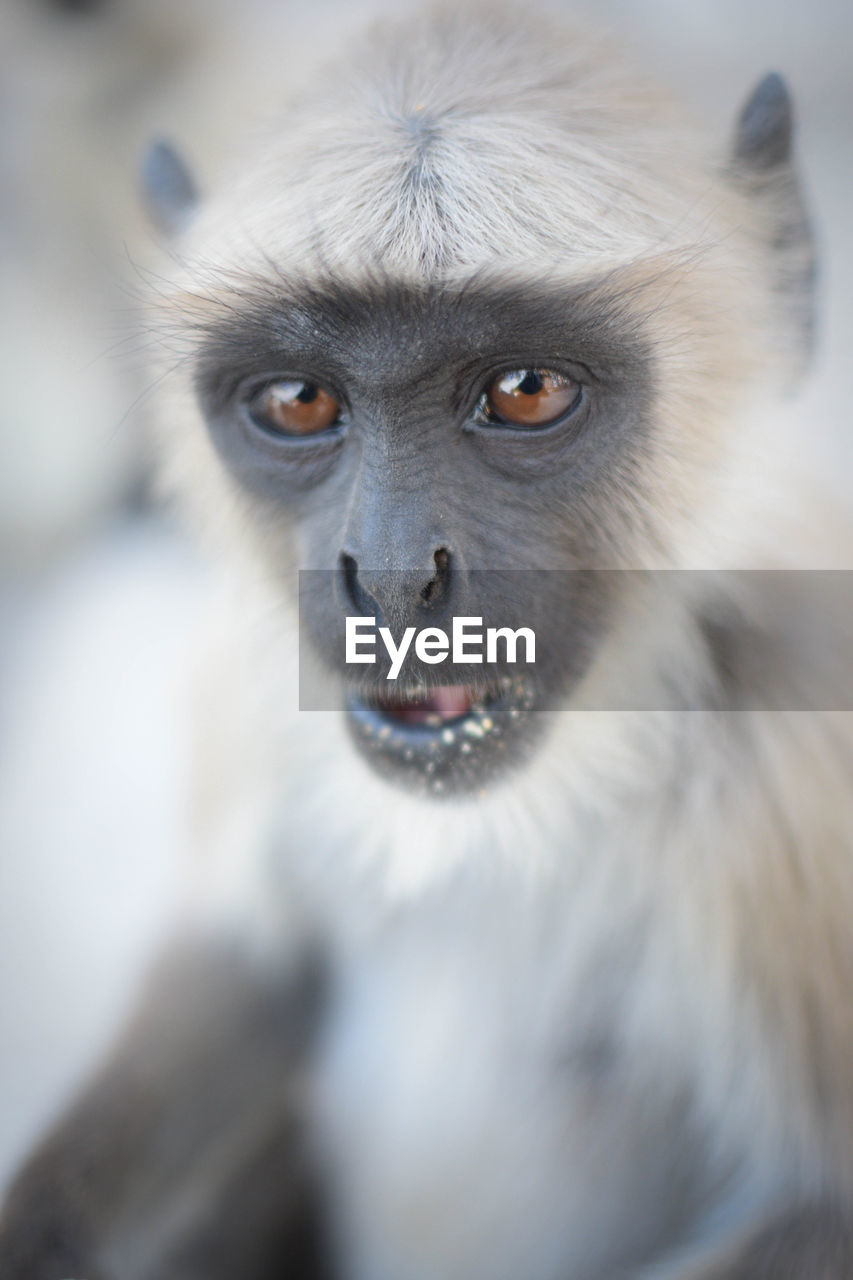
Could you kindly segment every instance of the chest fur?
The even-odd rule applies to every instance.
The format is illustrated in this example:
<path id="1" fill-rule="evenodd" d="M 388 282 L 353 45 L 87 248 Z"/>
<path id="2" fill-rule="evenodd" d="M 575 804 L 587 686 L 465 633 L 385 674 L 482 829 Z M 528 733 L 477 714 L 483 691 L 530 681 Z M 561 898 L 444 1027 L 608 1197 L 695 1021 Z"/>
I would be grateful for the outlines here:
<path id="1" fill-rule="evenodd" d="M 346 962 L 325 1047 L 319 1107 L 326 1151 L 333 1170 L 344 1253 L 357 1280 L 501 1279 L 597 1276 L 625 1261 L 650 1255 L 700 1200 L 705 1157 L 693 1119 L 690 1075 L 680 1053 L 670 1053 L 676 1013 L 665 997 L 669 968 L 661 947 L 649 949 L 645 923 L 635 916 L 591 937 L 581 904 L 561 917 L 549 905 L 538 912 L 451 912 L 438 920 L 406 920 Z"/>

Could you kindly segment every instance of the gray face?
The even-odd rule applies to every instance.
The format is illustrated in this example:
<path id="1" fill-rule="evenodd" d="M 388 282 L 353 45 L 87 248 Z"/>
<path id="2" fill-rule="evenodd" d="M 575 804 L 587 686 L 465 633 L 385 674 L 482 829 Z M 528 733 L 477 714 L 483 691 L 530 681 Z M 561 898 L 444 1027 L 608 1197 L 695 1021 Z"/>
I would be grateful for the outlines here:
<path id="1" fill-rule="evenodd" d="M 196 383 L 216 449 L 250 502 L 268 561 L 292 590 L 295 568 L 314 570 L 300 598 L 302 626 L 328 670 L 342 672 L 346 615 L 375 616 L 398 637 L 406 626 L 449 628 L 452 615 L 480 616 L 486 626 L 532 627 L 537 637 L 536 666 L 521 670 L 498 660 L 472 678 L 471 666 L 428 666 L 409 658 L 388 696 L 387 663 L 347 670 L 347 713 L 354 741 L 376 768 L 413 788 L 439 794 L 473 790 L 530 756 L 548 711 L 563 702 L 587 666 L 608 623 L 611 575 L 582 572 L 603 560 L 635 516 L 630 495 L 651 435 L 652 374 L 644 342 L 616 286 L 502 288 L 478 280 L 461 289 L 400 286 L 284 288 L 241 300 L 202 337 Z M 544 425 L 521 425 L 495 416 L 485 393 L 502 374 L 548 370 L 578 390 L 565 410 Z M 333 407 L 327 424 L 306 434 L 272 430 L 258 405 L 280 384 L 326 396 Z"/>

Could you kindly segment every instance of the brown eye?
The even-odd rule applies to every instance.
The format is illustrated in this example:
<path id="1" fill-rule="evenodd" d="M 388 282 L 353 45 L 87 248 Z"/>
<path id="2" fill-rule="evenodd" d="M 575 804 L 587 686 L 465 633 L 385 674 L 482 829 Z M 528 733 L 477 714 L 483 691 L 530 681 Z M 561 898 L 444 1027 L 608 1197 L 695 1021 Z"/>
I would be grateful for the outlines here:
<path id="1" fill-rule="evenodd" d="M 485 395 L 486 409 L 490 419 L 513 425 L 535 428 L 551 424 L 567 413 L 580 399 L 581 389 L 579 384 L 565 375 L 546 369 L 525 369 L 503 373 L 490 384 Z"/>
<path id="2" fill-rule="evenodd" d="M 291 436 L 309 436 L 327 429 L 338 420 L 341 405 L 330 394 L 315 383 L 305 380 L 294 379 L 278 381 L 264 386 L 253 395 L 248 403 L 248 410 L 253 420 L 268 431 Z"/>

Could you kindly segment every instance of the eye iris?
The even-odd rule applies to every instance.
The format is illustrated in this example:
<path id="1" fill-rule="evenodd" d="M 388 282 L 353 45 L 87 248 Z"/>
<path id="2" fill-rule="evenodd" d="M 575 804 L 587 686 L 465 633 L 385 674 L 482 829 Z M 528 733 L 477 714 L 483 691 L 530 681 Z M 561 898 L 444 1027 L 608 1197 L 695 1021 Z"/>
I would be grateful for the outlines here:
<path id="1" fill-rule="evenodd" d="M 489 388 L 486 397 L 489 410 L 498 420 L 512 424 L 531 427 L 547 425 L 558 420 L 577 402 L 580 394 L 580 385 L 565 375 L 546 369 L 525 369 L 508 372 L 496 378 Z"/>
<path id="2" fill-rule="evenodd" d="M 340 412 L 340 405 L 331 395 L 315 383 L 305 380 L 281 380 L 261 388 L 249 401 L 249 411 L 254 421 L 267 430 L 283 435 L 306 436 L 325 430 L 336 422 Z"/>

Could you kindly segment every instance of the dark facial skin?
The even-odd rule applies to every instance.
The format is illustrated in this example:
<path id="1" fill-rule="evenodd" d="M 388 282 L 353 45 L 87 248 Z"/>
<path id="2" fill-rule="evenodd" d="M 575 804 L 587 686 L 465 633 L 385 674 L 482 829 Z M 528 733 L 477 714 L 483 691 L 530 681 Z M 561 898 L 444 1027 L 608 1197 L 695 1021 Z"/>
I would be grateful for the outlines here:
<path id="1" fill-rule="evenodd" d="M 409 657 L 389 699 L 386 662 L 346 670 L 348 715 L 354 739 L 376 767 L 410 787 L 435 793 L 469 792 L 528 756 L 548 710 L 561 702 L 588 665 L 612 608 L 607 575 L 582 572 L 600 561 L 631 515 L 624 496 L 649 444 L 652 377 L 646 349 L 616 287 L 499 289 L 480 283 L 456 290 L 383 284 L 349 290 L 332 285 L 244 301 L 204 335 L 197 366 L 197 389 L 218 453 L 250 501 L 268 561 L 292 587 L 294 545 L 304 577 L 300 602 L 301 625 L 330 672 L 343 672 L 345 616 L 375 616 L 398 640 L 405 626 L 450 628 L 453 615 L 483 617 L 483 626 L 533 627 L 537 646 L 535 666 L 426 666 Z M 508 370 L 550 370 L 543 383 L 560 411 L 555 420 L 533 425 L 496 418 L 483 398 L 491 386 L 499 403 L 514 413 Z M 458 718 L 401 711 L 398 703 L 422 700 L 434 685 L 467 687 L 470 707 Z"/>

